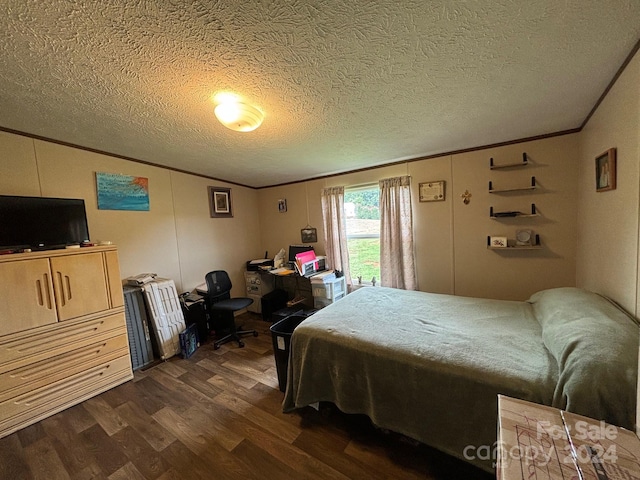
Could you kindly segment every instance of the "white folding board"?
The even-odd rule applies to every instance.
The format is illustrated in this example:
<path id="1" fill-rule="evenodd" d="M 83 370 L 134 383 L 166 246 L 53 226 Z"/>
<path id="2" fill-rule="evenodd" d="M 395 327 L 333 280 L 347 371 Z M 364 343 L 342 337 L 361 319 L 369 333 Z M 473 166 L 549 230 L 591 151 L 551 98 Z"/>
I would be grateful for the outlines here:
<path id="1" fill-rule="evenodd" d="M 180 353 L 180 348 L 179 335 L 186 327 L 183 314 L 175 286 L 173 280 L 168 279 L 156 278 L 155 280 L 142 286 L 150 317 L 150 323 L 156 339 L 159 357 L 163 360 Z"/>

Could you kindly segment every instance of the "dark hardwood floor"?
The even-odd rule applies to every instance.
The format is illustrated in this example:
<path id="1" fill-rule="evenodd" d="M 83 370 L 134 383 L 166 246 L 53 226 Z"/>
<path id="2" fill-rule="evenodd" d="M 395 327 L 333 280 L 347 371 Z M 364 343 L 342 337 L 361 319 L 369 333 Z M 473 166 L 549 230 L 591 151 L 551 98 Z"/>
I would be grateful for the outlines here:
<path id="1" fill-rule="evenodd" d="M 491 475 L 429 448 L 374 428 L 366 417 L 344 414 L 331 407 L 315 410 L 310 407 L 288 415 L 281 412 L 283 394 L 279 391 L 268 323 L 249 313 L 240 317 L 243 325 L 260 331 L 259 337 L 247 337 L 245 349 L 232 342 L 215 351 L 211 341 L 203 344 L 189 360 L 176 357 L 136 373 L 133 380 L 0 440 L 0 478 L 9 480 L 102 479 L 118 480 L 163 479 L 491 479 Z"/>

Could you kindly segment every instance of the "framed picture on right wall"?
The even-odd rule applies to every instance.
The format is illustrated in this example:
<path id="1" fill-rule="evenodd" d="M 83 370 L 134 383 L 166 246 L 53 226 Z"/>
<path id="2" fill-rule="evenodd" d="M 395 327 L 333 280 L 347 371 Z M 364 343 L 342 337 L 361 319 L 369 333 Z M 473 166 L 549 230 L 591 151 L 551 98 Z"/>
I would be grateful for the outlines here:
<path id="1" fill-rule="evenodd" d="M 611 148 L 595 158 L 596 179 L 596 191 L 598 192 L 616 189 L 616 148 Z"/>

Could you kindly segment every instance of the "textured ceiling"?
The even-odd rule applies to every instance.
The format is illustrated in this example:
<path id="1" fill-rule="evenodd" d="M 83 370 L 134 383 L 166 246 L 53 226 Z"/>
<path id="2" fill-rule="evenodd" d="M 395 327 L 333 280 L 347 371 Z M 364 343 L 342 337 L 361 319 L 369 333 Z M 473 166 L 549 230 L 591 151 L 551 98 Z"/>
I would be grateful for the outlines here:
<path id="1" fill-rule="evenodd" d="M 580 126 L 640 37 L 640 0 L 529 0 L 407 1 L 387 0 L 245 1 L 3 0 L 0 4 L 0 127 L 11 129 L 255 187 L 294 181 L 422 156 L 576 128 Z M 251 133 L 232 132 L 218 123 L 213 114 L 212 94 L 232 90 L 267 113 L 262 127 Z"/>

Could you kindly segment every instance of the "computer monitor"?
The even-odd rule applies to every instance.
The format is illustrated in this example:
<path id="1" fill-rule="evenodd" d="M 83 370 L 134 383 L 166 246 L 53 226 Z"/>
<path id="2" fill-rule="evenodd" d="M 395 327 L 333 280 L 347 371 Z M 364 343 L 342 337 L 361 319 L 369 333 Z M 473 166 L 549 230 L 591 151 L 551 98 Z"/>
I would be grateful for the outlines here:
<path id="1" fill-rule="evenodd" d="M 308 251 L 313 250 L 313 246 L 309 245 L 290 245 L 289 248 L 289 256 L 288 261 L 290 262 L 294 262 L 297 254 Z"/>

